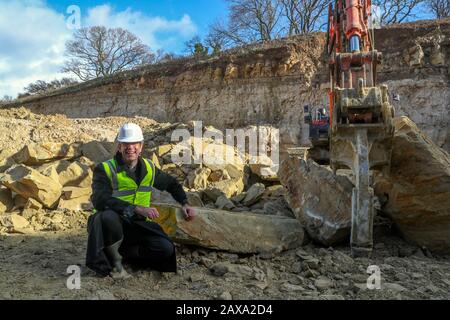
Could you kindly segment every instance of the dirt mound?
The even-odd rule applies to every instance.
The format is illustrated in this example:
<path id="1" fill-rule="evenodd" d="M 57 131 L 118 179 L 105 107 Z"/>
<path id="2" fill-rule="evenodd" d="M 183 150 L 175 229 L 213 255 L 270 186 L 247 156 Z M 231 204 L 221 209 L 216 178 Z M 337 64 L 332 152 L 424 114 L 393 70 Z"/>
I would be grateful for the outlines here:
<path id="1" fill-rule="evenodd" d="M 44 115 L 32 113 L 29 109 L 22 107 L 21 108 L 5 109 L 0 109 L 0 132 L 2 132 L 0 139 L 0 167 L 2 161 L 17 152 L 24 146 L 30 143 L 57 142 L 70 144 L 75 142 L 104 141 L 112 142 L 115 138 L 118 130 L 120 126 L 127 122 L 133 122 L 138 124 L 147 132 L 152 132 L 159 129 L 165 125 L 151 119 L 139 117 L 130 118 L 122 117 L 110 117 L 87 119 L 70 119 L 65 116 L 60 114 L 52 115 Z"/>

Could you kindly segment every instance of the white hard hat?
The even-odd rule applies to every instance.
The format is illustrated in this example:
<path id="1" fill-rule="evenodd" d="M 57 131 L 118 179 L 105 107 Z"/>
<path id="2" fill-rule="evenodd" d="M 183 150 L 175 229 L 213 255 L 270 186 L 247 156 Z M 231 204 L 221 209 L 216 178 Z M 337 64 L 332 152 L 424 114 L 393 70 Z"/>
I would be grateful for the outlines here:
<path id="1" fill-rule="evenodd" d="M 126 123 L 120 128 L 118 138 L 117 137 L 118 142 L 128 143 L 139 142 L 143 142 L 144 140 L 143 134 L 141 128 L 137 125 L 133 123 Z"/>

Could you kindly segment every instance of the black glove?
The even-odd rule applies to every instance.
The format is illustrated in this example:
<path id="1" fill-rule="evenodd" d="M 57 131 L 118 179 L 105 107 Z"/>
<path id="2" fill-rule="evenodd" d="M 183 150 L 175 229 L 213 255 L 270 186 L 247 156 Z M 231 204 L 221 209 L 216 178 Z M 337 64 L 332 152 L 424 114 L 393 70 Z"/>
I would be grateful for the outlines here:
<path id="1" fill-rule="evenodd" d="M 134 210 L 136 206 L 135 205 L 131 205 L 127 207 L 123 210 L 123 217 L 126 222 L 131 223 L 132 219 L 135 215 L 135 214 Z"/>

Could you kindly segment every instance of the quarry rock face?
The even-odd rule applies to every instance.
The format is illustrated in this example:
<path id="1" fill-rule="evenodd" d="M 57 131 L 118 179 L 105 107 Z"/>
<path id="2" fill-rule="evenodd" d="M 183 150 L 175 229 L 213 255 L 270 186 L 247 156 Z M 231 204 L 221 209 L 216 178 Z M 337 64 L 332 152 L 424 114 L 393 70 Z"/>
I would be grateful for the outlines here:
<path id="1" fill-rule="evenodd" d="M 351 182 L 346 176 L 336 175 L 329 168 L 319 165 L 312 160 L 308 159 L 307 161 L 294 156 L 290 156 L 281 162 L 279 173 L 280 180 L 282 184 L 286 189 L 286 200 L 297 218 L 301 223 L 311 238 L 325 245 L 333 245 L 349 239 L 351 224 L 351 197 L 353 186 Z"/>
<path id="2" fill-rule="evenodd" d="M 24 98 L 17 106 L 25 106 L 36 112 L 47 114 L 62 113 L 74 118 L 103 117 L 109 115 L 124 115 L 145 117 L 168 122 L 187 122 L 194 119 L 223 130 L 229 128 L 242 128 L 248 125 L 270 124 L 280 129 L 280 143 L 291 146 L 300 144 L 307 137 L 303 120 L 303 105 L 322 105 L 328 89 L 328 64 L 323 55 L 323 49 L 326 45 L 326 33 L 316 33 L 306 36 L 296 36 L 221 53 L 220 58 L 212 57 L 200 62 L 193 59 L 183 63 L 176 62 L 150 66 L 141 72 L 130 72 L 106 79 L 100 78 L 45 96 Z M 377 50 L 383 53 L 383 62 L 379 67 L 378 82 L 387 84 L 391 93 L 399 95 L 400 101 L 395 101 L 396 114 L 409 116 L 439 146 L 450 152 L 449 117 L 441 116 L 448 113 L 450 58 L 449 54 L 450 22 L 447 18 L 419 24 L 402 24 L 375 30 L 375 35 Z M 252 169 L 258 173 L 260 169 L 256 164 Z"/>
<path id="3" fill-rule="evenodd" d="M 407 117 L 395 118 L 395 131 L 390 172 L 389 176 L 376 176 L 375 191 L 380 199 L 384 200 L 383 210 L 395 223 L 406 239 L 418 245 L 427 247 L 428 249 L 437 251 L 450 252 L 450 159 L 449 154 L 434 144 L 429 137 L 420 131 L 417 126 Z"/>

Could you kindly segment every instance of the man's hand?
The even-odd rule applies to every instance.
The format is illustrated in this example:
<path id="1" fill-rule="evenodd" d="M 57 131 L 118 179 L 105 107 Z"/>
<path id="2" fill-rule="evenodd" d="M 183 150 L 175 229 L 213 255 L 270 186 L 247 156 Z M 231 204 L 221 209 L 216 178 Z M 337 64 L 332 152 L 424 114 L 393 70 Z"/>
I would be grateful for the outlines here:
<path id="1" fill-rule="evenodd" d="M 182 210 L 185 216 L 185 219 L 189 221 L 189 220 L 193 220 L 196 214 L 195 209 L 191 207 L 187 204 L 186 204 L 182 206 Z"/>
<path id="2" fill-rule="evenodd" d="M 138 214 L 146 218 L 155 219 L 159 217 L 159 213 L 156 208 L 148 208 L 140 206 L 136 206 L 135 211 Z"/>

